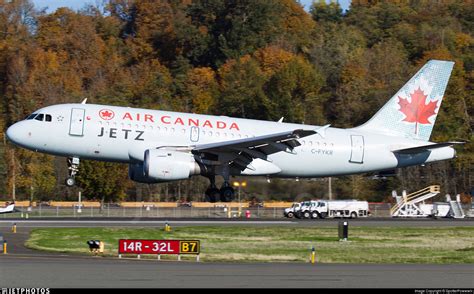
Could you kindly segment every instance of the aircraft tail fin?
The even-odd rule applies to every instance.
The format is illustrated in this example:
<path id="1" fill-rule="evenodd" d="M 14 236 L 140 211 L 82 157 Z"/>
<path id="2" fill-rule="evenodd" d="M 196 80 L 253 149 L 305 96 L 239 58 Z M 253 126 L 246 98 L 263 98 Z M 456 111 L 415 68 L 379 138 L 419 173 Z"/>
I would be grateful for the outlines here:
<path id="1" fill-rule="evenodd" d="M 430 137 L 444 94 L 454 63 L 450 61 L 430 60 L 367 122 L 355 129 L 398 136 L 413 139 L 428 141 Z"/>

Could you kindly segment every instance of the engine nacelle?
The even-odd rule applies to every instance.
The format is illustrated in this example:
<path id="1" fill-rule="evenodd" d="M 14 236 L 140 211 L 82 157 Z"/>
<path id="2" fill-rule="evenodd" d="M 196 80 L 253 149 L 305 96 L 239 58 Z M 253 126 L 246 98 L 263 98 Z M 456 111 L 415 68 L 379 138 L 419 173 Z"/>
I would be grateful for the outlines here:
<path id="1" fill-rule="evenodd" d="M 150 149 L 145 151 L 143 170 L 144 177 L 155 182 L 161 182 L 186 179 L 193 175 L 200 174 L 200 168 L 193 155 L 190 153 L 161 149 Z"/>
<path id="2" fill-rule="evenodd" d="M 154 183 L 158 182 L 149 178 L 145 177 L 144 172 L 144 168 L 142 163 L 137 163 L 133 164 L 129 164 L 129 169 L 128 174 L 129 172 L 129 178 L 134 181 L 141 183 Z"/>

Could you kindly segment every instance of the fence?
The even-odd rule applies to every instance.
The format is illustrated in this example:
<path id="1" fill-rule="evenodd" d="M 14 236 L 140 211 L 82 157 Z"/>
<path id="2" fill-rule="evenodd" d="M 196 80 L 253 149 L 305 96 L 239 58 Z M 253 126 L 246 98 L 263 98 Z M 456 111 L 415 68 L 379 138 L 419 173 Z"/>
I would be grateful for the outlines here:
<path id="1" fill-rule="evenodd" d="M 224 205 L 219 205 L 204 207 L 165 207 L 149 206 L 143 205 L 139 207 L 133 207 L 119 206 L 116 204 L 104 204 L 102 207 L 98 206 L 88 206 L 79 208 L 77 205 L 65 206 L 53 206 L 42 204 L 38 204 L 32 207 L 19 207 L 20 213 L 1 214 L 0 218 L 17 218 L 21 215 L 23 217 L 33 218 L 76 217 L 105 217 L 116 218 L 120 217 L 137 218 L 222 218 L 235 217 L 246 218 L 247 210 L 250 214 L 250 218 L 282 219 L 284 208 L 278 207 L 242 207 L 239 214 L 238 204 L 234 203 L 231 208 Z M 390 217 L 390 204 L 371 204 L 370 207 L 372 217 Z"/>

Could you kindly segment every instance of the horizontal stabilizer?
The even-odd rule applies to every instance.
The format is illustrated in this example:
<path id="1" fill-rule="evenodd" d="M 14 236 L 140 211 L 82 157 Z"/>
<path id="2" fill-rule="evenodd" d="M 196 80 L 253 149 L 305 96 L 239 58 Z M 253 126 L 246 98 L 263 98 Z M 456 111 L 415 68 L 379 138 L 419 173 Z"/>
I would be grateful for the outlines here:
<path id="1" fill-rule="evenodd" d="M 401 149 L 391 151 L 394 153 L 403 154 L 415 154 L 427 151 L 433 149 L 447 147 L 453 146 L 454 145 L 463 144 L 466 142 L 445 142 L 441 143 L 438 143 L 414 147 Z"/>

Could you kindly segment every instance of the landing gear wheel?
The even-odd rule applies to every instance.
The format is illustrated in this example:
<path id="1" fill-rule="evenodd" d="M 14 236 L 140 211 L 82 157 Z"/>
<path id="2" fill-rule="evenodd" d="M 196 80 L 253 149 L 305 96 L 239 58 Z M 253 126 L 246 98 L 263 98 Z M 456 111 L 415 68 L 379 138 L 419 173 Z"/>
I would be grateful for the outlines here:
<path id="1" fill-rule="evenodd" d="M 222 187 L 220 191 L 220 200 L 223 202 L 231 202 L 234 198 L 235 192 L 233 188 L 229 186 L 225 187 Z"/>
<path id="2" fill-rule="evenodd" d="M 67 159 L 68 167 L 68 177 L 65 182 L 66 186 L 71 187 L 75 185 L 75 176 L 77 173 L 79 169 L 79 165 L 80 161 L 78 157 L 70 157 Z"/>
<path id="3" fill-rule="evenodd" d="M 65 182 L 66 186 L 71 187 L 75 185 L 75 179 L 72 177 L 68 177 Z"/>
<path id="4" fill-rule="evenodd" d="M 206 202 L 207 201 L 213 203 L 217 201 L 219 199 L 220 195 L 220 190 L 215 187 L 210 187 L 206 190 L 205 195 Z"/>

